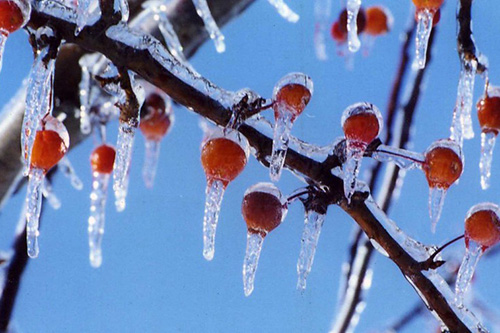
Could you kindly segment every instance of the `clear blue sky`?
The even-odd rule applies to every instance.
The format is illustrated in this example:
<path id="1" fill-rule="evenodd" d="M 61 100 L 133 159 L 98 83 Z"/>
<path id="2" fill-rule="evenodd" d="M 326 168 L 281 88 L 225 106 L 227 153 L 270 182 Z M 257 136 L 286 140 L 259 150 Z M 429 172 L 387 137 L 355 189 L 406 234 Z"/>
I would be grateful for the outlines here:
<path id="1" fill-rule="evenodd" d="M 90 182 L 89 152 L 93 149 L 91 139 L 68 154 L 85 186 L 81 192 L 74 191 L 63 176 L 56 177 L 54 187 L 63 204 L 59 212 L 47 207 L 41 231 L 39 259 L 31 260 L 24 276 L 13 319 L 22 332 L 324 332 L 330 328 L 337 301 L 338 283 L 354 223 L 338 207 L 330 207 L 305 293 L 296 292 L 296 264 L 303 224 L 303 210 L 299 202 L 290 208 L 286 221 L 266 238 L 252 295 L 246 299 L 243 293 L 241 271 L 246 239 L 246 228 L 240 213 L 241 198 L 246 188 L 260 181 L 268 181 L 268 172 L 252 158 L 243 174 L 229 186 L 224 200 L 217 233 L 215 259 L 207 263 L 202 256 L 202 226 L 205 180 L 199 160 L 199 150 L 202 134 L 198 127 L 198 116 L 177 107 L 175 127 L 163 142 L 159 169 L 154 190 L 146 190 L 142 182 L 143 139 L 138 135 L 135 147 L 127 208 L 124 213 L 115 213 L 111 195 L 108 203 L 103 266 L 96 270 L 88 264 L 87 228 Z M 346 70 L 344 60 L 336 55 L 334 44 L 328 39 L 329 61 L 321 62 L 314 57 L 312 38 L 314 23 L 312 1 L 289 1 L 289 5 L 302 16 L 296 25 L 284 21 L 265 0 L 259 0 L 237 20 L 223 28 L 228 50 L 222 55 L 216 53 L 213 44 L 207 43 L 193 59 L 192 64 L 200 73 L 226 89 L 249 87 L 266 97 L 271 97 L 274 84 L 288 72 L 301 71 L 311 76 L 315 86 L 314 96 L 304 113 L 295 123 L 293 133 L 302 139 L 324 145 L 341 135 L 340 117 L 344 108 L 355 102 L 368 101 L 385 110 L 400 51 L 399 34 L 407 24 L 411 1 L 386 2 L 396 17 L 393 32 L 377 40 L 369 57 L 356 54 L 354 70 Z M 480 190 L 478 166 L 480 140 L 477 121 L 474 117 L 476 137 L 465 143 L 466 168 L 459 185 L 450 189 L 436 235 L 431 235 L 427 206 L 428 188 L 420 170 L 409 171 L 400 199 L 390 216 L 409 234 L 426 242 L 441 244 L 463 232 L 463 219 L 469 207 L 481 201 L 498 201 L 500 166 L 500 148 L 496 148 L 491 189 Z M 455 3 L 448 0 L 443 12 L 425 91 L 416 116 L 413 145 L 415 151 L 424 151 L 434 140 L 448 136 L 455 99 L 459 70 L 455 34 Z M 417 301 L 416 295 L 392 262 L 377 254 L 374 264 L 375 272 L 367 307 L 359 325 L 359 332 L 371 332 L 382 328 Z M 498 31 L 499 6 L 492 1 L 475 1 L 474 6 L 474 28 L 477 45 L 489 58 L 492 84 L 499 84 L 500 42 Z M 28 73 L 32 58 L 25 32 L 9 37 L 0 82 L 0 105 L 5 103 Z M 500 257 L 480 261 L 477 291 L 491 303 L 500 298 L 497 284 L 500 274 L 494 267 L 500 263 Z M 8 251 L 24 196 L 23 192 L 9 201 L 1 216 L 0 247 Z M 286 171 L 278 185 L 286 195 L 303 184 Z M 429 331 L 432 320 L 421 321 L 405 332 Z M 482 80 L 477 78 L 474 102 L 482 92 Z M 116 139 L 116 122 L 108 130 L 110 142 Z M 340 11 L 340 1 L 333 1 L 332 18 Z M 462 254 L 463 242 L 447 250 Z M 366 0 L 366 6 L 380 3 Z"/>

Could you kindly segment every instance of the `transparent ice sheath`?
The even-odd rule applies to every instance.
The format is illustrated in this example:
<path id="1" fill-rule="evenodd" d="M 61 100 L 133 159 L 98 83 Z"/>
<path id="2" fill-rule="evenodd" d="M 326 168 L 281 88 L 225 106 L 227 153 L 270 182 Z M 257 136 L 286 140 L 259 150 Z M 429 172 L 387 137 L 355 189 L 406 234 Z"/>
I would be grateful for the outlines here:
<path id="1" fill-rule="evenodd" d="M 417 27 L 415 40 L 416 44 L 416 54 L 414 66 L 418 69 L 422 69 L 425 68 L 426 62 L 426 57 L 429 39 L 432 30 L 434 11 L 427 9 L 419 9 L 417 12 Z"/>
<path id="2" fill-rule="evenodd" d="M 483 131 L 481 134 L 481 152 L 479 165 L 480 171 L 480 178 L 481 188 L 485 190 L 490 187 L 491 168 L 493 156 L 493 152 L 496 140 L 496 135 L 493 131 L 485 132 Z"/>
<path id="3" fill-rule="evenodd" d="M 255 276 L 262 247 L 264 239 L 264 237 L 261 233 L 257 233 L 249 231 L 247 233 L 247 239 L 246 252 L 243 264 L 243 284 L 245 296 L 249 296 L 253 292 Z"/>
<path id="4" fill-rule="evenodd" d="M 45 64 L 44 60 L 50 50 L 48 45 L 41 48 L 35 57 L 28 79 L 25 115 L 24 115 L 21 138 L 22 155 L 24 164 L 24 175 L 28 174 L 31 161 L 31 153 L 35 138 L 35 134 L 39 128 L 41 119 L 46 115 L 51 113 L 53 105 L 53 83 L 54 77 L 55 59 L 49 59 Z M 46 31 L 40 29 L 46 29 L 48 33 L 52 32 L 47 28 L 40 28 L 37 33 Z"/>
<path id="5" fill-rule="evenodd" d="M 26 226 L 27 248 L 27 253 L 30 258 L 36 258 L 39 253 L 38 239 L 39 231 L 39 220 L 41 211 L 42 199 L 42 184 L 44 177 L 44 171 L 36 168 L 32 168 L 29 173 L 29 178 L 26 199 L 27 210 L 26 213 Z"/>
<path id="6" fill-rule="evenodd" d="M 439 221 L 442 211 L 447 190 L 439 187 L 431 187 L 429 190 L 429 211 L 431 222 L 431 233 L 435 233 L 437 222 Z"/>
<path id="7" fill-rule="evenodd" d="M 456 141 L 462 146 L 464 139 L 470 139 L 474 137 L 471 114 L 473 105 L 473 96 L 477 64 L 477 60 L 469 60 L 463 59 L 460 74 L 457 92 L 457 98 L 453 117 L 453 121 L 451 129 L 451 138 Z"/>
<path id="8" fill-rule="evenodd" d="M 384 145 L 380 145 L 372 154 L 371 156 L 378 161 L 383 162 L 391 162 L 395 163 L 399 167 L 406 170 L 415 168 L 420 167 L 425 160 L 425 156 L 423 154 L 407 150 Z"/>
<path id="9" fill-rule="evenodd" d="M 459 269 L 455 286 L 455 302 L 456 306 L 460 308 L 464 306 L 464 297 L 469 287 L 471 281 L 474 274 L 475 269 L 480 258 L 484 252 L 482 246 L 470 239 L 469 245 L 466 250 L 463 260 Z"/>
<path id="10" fill-rule="evenodd" d="M 224 41 L 224 36 L 221 32 L 211 13 L 206 0 L 193 0 L 193 3 L 196 9 L 197 13 L 203 21 L 208 34 L 213 41 L 215 45 L 217 52 L 222 53 L 224 52 L 226 47 Z"/>
<path id="11" fill-rule="evenodd" d="M 326 216 L 313 210 L 307 210 L 305 213 L 305 220 L 301 243 L 301 248 L 297 264 L 297 270 L 298 276 L 297 289 L 303 291 L 306 287 L 306 279 L 310 272 L 312 267 L 317 246 L 322 227 Z"/>
<path id="12" fill-rule="evenodd" d="M 358 35 L 357 18 L 361 4 L 361 0 L 347 0 L 346 6 L 347 12 L 347 28 L 348 36 L 347 34 L 348 43 L 348 47 L 349 51 L 353 53 L 358 51 L 361 45 Z"/>
<path id="13" fill-rule="evenodd" d="M 292 11 L 284 1 L 285 0 L 268 0 L 268 1 L 271 5 L 275 7 L 279 14 L 281 16 L 288 21 L 292 23 L 296 23 L 299 19 L 300 17 L 293 11 Z"/>
<path id="14" fill-rule="evenodd" d="M 145 152 L 144 163 L 142 173 L 144 182 L 146 187 L 151 188 L 153 187 L 157 169 L 160 152 L 160 141 L 150 140 L 146 139 L 145 144 Z"/>
<path id="15" fill-rule="evenodd" d="M 5 44 L 7 40 L 8 34 L 4 33 L 5 32 L 0 31 L 0 72 L 1 72 L 3 61 L 3 57 L 5 46 Z"/>
<path id="16" fill-rule="evenodd" d="M 212 180 L 207 183 L 206 192 L 206 197 L 203 226 L 203 243 L 204 241 L 203 254 L 204 258 L 209 261 L 213 259 L 215 250 L 215 236 L 221 205 L 225 190 L 225 186 L 221 180 Z"/>
<path id="17" fill-rule="evenodd" d="M 86 26 L 94 24 L 97 21 L 101 14 L 98 0 L 77 0 L 76 15 L 76 23 L 75 36 L 77 36 L 83 29 Z"/>
<path id="18" fill-rule="evenodd" d="M 105 210 L 108 186 L 110 175 L 101 173 L 94 171 L 92 175 L 92 190 L 90 196 L 91 203 L 90 206 L 90 216 L 88 220 L 89 251 L 89 258 L 91 266 L 95 268 L 100 267 L 102 262 L 102 250 L 101 245 L 104 232 L 105 220 Z"/>
<path id="19" fill-rule="evenodd" d="M 128 190 L 129 177 L 134 139 L 136 128 L 132 125 L 124 122 L 120 122 L 119 127 L 116 152 L 116 157 L 113 169 L 113 188 L 115 196 L 115 204 L 117 212 L 122 212 L 126 206 L 126 198 Z"/>
<path id="20" fill-rule="evenodd" d="M 326 48 L 326 41 L 329 23 L 330 19 L 331 7 L 331 0 L 315 0 L 314 7 L 315 22 L 314 35 L 314 44 L 316 56 L 319 60 L 324 60 L 328 59 Z"/>

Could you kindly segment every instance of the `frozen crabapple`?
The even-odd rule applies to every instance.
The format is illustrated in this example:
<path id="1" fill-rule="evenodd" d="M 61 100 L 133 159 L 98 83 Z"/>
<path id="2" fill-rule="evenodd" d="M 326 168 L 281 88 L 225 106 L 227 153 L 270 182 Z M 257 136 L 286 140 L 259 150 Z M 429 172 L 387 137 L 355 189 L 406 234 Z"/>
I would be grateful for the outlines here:
<path id="1" fill-rule="evenodd" d="M 106 144 L 102 144 L 94 149 L 92 153 L 90 158 L 92 171 L 104 174 L 110 174 L 112 171 L 116 153 L 116 150 L 111 146 Z"/>
<path id="2" fill-rule="evenodd" d="M 9 34 L 13 32 L 18 30 L 26 24 L 30 16 L 31 9 L 30 2 L 26 0 L 0 0 L 0 71 L 2 66 L 2 57 L 5 43 Z"/>
<path id="3" fill-rule="evenodd" d="M 245 295 L 248 296 L 252 293 L 254 286 L 255 275 L 263 243 L 264 237 L 282 223 L 287 213 L 287 203 L 286 199 L 275 185 L 271 183 L 257 183 L 246 190 L 242 203 L 242 214 L 247 226 L 247 241 L 246 252 L 243 267 L 243 282 Z"/>
<path id="4" fill-rule="evenodd" d="M 490 185 L 491 167 L 493 155 L 493 151 L 497 136 L 500 130 L 500 87 L 492 86 L 488 84 L 485 93 L 478 102 L 477 105 L 478 118 L 481 129 L 481 152 L 480 163 L 481 187 L 486 190 Z"/>
<path id="5" fill-rule="evenodd" d="M 339 26 L 340 31 L 341 31 L 347 35 L 348 31 L 348 13 L 347 9 L 343 9 L 340 13 L 337 21 Z M 356 21 L 357 25 L 357 32 L 358 34 L 362 33 L 365 29 L 367 23 L 366 20 L 367 20 L 365 10 L 362 8 L 360 8 L 357 17 Z"/>
<path id="6" fill-rule="evenodd" d="M 380 133 L 382 129 L 382 117 L 380 112 L 377 107 L 369 103 L 356 103 L 345 109 L 342 115 L 341 122 L 346 140 L 346 160 L 343 165 L 344 187 L 345 196 L 349 200 L 354 192 L 356 184 L 356 180 L 359 173 L 360 162 L 367 147 Z"/>
<path id="7" fill-rule="evenodd" d="M 393 22 L 393 18 L 391 13 L 386 7 L 380 6 L 374 6 L 366 8 L 366 24 L 364 32 L 369 35 L 373 36 L 377 36 L 382 35 L 387 33 L 391 30 Z"/>
<path id="8" fill-rule="evenodd" d="M 332 37 L 338 44 L 342 44 L 346 42 L 347 40 L 347 33 L 342 30 L 338 21 L 335 21 L 332 25 L 330 32 Z"/>
<path id="9" fill-rule="evenodd" d="M 271 180 L 275 181 L 279 180 L 286 156 L 291 129 L 295 120 L 303 111 L 311 99 L 313 92 L 313 83 L 310 77 L 302 73 L 290 73 L 278 81 L 274 88 L 273 95 L 273 105 L 275 120 L 274 129 L 273 144 L 270 167 L 270 174 Z"/>
<path id="10" fill-rule="evenodd" d="M 166 95 L 154 92 L 149 94 L 144 103 L 141 110 L 142 119 L 139 126 L 141 131 L 145 138 L 145 149 L 146 147 L 145 159 L 143 169 L 143 177 L 146 187 L 151 188 L 153 187 L 155 177 L 159 158 L 160 148 L 160 142 L 164 136 L 168 133 L 172 126 L 174 119 L 170 98 Z"/>
<path id="11" fill-rule="evenodd" d="M 463 169 L 463 157 L 459 144 L 453 140 L 447 139 L 443 139 L 434 142 L 426 151 L 424 154 L 425 159 L 422 166 L 424 172 L 430 189 L 429 196 L 429 209 L 431 220 L 432 231 L 434 231 L 441 214 L 442 207 L 444 203 L 446 192 L 450 186 L 458 180 L 462 173 Z"/>
<path id="12" fill-rule="evenodd" d="M 436 13 L 440 8 L 445 0 L 412 0 L 416 8 L 417 23 L 416 40 L 416 54 L 415 63 L 417 67 L 421 69 L 425 67 L 427 50 L 428 43 L 430 35 L 434 22 L 434 17 Z"/>
<path id="13" fill-rule="evenodd" d="M 444 0 L 412 0 L 417 10 L 421 10 L 426 9 L 437 11 L 442 5 L 444 2 Z"/>
<path id="14" fill-rule="evenodd" d="M 455 288 L 455 302 L 458 307 L 463 307 L 463 303 L 464 297 L 474 274 L 475 269 L 480 258 L 485 251 L 492 246 L 496 245 L 500 240 L 500 207 L 493 203 L 485 202 L 472 206 L 467 213 L 465 220 L 465 239 L 466 251 L 461 265 L 458 272 Z"/>
<path id="15" fill-rule="evenodd" d="M 217 127 L 202 143 L 201 159 L 201 163 L 205 173 L 207 181 L 204 219 L 203 224 L 203 255 L 208 260 L 212 260 L 214 255 L 215 234 L 221 205 L 225 189 L 229 183 L 235 179 L 243 170 L 246 166 L 249 154 L 249 148 L 248 143 L 245 137 L 235 131 L 225 132 Z"/>

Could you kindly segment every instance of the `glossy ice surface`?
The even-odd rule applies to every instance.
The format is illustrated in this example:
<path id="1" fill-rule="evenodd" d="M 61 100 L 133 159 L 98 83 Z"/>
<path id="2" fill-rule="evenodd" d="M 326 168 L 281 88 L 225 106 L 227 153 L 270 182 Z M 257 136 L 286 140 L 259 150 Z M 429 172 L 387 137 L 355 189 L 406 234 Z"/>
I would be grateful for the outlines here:
<path id="1" fill-rule="evenodd" d="M 92 170 L 102 174 L 109 174 L 112 172 L 115 158 L 116 154 L 116 150 L 111 146 L 104 144 L 94 149 L 90 157 L 90 159 Z"/>
<path id="2" fill-rule="evenodd" d="M 425 154 L 425 161 L 423 167 L 428 183 L 431 188 L 436 187 L 447 189 L 459 178 L 463 170 L 463 161 L 458 146 L 449 140 L 440 140 L 429 147 Z"/>
<path id="3" fill-rule="evenodd" d="M 482 203 L 472 207 L 467 214 L 465 222 L 465 239 L 467 247 L 469 246 L 469 241 L 472 240 L 479 244 L 483 247 L 486 248 L 496 244 L 500 239 L 500 220 L 499 215 L 500 209 L 496 204 L 488 203 Z"/>

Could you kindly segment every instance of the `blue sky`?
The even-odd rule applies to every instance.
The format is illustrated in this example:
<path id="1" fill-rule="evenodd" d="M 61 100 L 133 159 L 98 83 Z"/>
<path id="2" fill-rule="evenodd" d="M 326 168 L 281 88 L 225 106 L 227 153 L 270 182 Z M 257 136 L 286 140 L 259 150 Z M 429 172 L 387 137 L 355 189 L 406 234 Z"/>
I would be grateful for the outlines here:
<path id="1" fill-rule="evenodd" d="M 91 177 L 88 159 L 93 144 L 89 139 L 68 154 L 85 186 L 81 192 L 72 189 L 67 178 L 56 176 L 54 188 L 64 204 L 58 212 L 47 207 L 42 223 L 39 258 L 29 261 L 13 317 L 21 332 L 324 332 L 329 329 L 336 308 L 339 280 L 354 222 L 337 207 L 330 207 L 320 240 L 314 265 L 304 295 L 296 291 L 296 264 L 303 224 L 303 209 L 298 202 L 291 206 L 286 221 L 266 238 L 252 295 L 246 299 L 243 293 L 241 271 L 246 239 L 246 228 L 240 213 L 241 200 L 245 189 L 257 182 L 268 181 L 268 172 L 252 158 L 244 171 L 228 188 L 224 199 L 217 233 L 215 259 L 208 263 L 202 257 L 202 227 L 205 179 L 199 160 L 202 134 L 198 126 L 198 116 L 177 106 L 175 127 L 162 143 L 160 164 L 154 190 L 147 190 L 142 183 L 143 137 L 136 139 L 127 209 L 122 213 L 115 213 L 111 194 L 108 201 L 103 266 L 95 270 L 88 264 L 87 221 Z M 210 80 L 227 89 L 236 90 L 249 87 L 266 97 L 271 97 L 274 84 L 288 72 L 302 71 L 312 77 L 315 87 L 312 100 L 293 128 L 293 135 L 323 146 L 341 135 L 340 119 L 343 109 L 356 102 L 369 101 L 385 111 L 400 51 L 400 33 L 406 26 L 411 8 L 410 1 L 386 2 L 395 17 L 393 32 L 377 40 L 369 56 L 356 55 L 353 70 L 346 70 L 344 59 L 337 56 L 333 42 L 328 40 L 329 61 L 321 62 L 315 58 L 312 41 L 314 22 L 312 1 L 289 1 L 289 5 L 302 16 L 296 25 L 282 19 L 265 0 L 253 4 L 242 16 L 224 28 L 227 52 L 218 55 L 212 43 L 206 43 L 192 60 L 193 66 Z M 427 206 L 428 187 L 420 170 L 409 171 L 398 202 L 390 215 L 407 233 L 422 241 L 441 244 L 463 232 L 463 220 L 469 207 L 479 202 L 498 200 L 500 157 L 495 155 L 492 170 L 493 175 L 490 190 L 480 190 L 478 166 L 480 141 L 477 120 L 473 118 L 476 138 L 465 142 L 466 167 L 460 183 L 450 189 L 436 234 L 431 235 Z M 448 136 L 459 73 L 459 63 L 456 51 L 455 2 L 448 1 L 443 11 L 432 62 L 425 83 L 425 91 L 417 112 L 412 145 L 414 150 L 423 152 L 433 141 Z M 368 304 L 359 326 L 359 332 L 372 332 L 382 328 L 417 301 L 416 295 L 393 263 L 380 255 L 375 256 L 373 286 L 368 295 Z M 497 26 L 499 7 L 491 1 L 475 1 L 474 6 L 474 28 L 477 45 L 489 58 L 491 82 L 497 83 L 500 48 Z M 1 78 L 0 105 L 7 101 L 29 71 L 32 57 L 26 34 L 20 31 L 8 39 Z M 494 268 L 500 260 L 497 256 L 480 262 L 476 288 L 492 305 L 500 296 L 496 287 L 500 272 Z M 8 251 L 24 197 L 23 191 L 9 201 L 1 216 L 0 247 Z M 278 184 L 284 194 L 304 185 L 286 171 Z M 426 317 L 405 332 L 423 331 L 431 321 Z M 480 97 L 483 81 L 477 77 L 474 101 Z M 115 141 L 117 123 L 108 128 L 108 140 Z M 461 242 L 447 250 L 461 255 L 464 246 Z M 339 1 L 333 1 L 332 20 L 340 10 Z M 364 6 L 380 3 L 366 0 Z"/>

